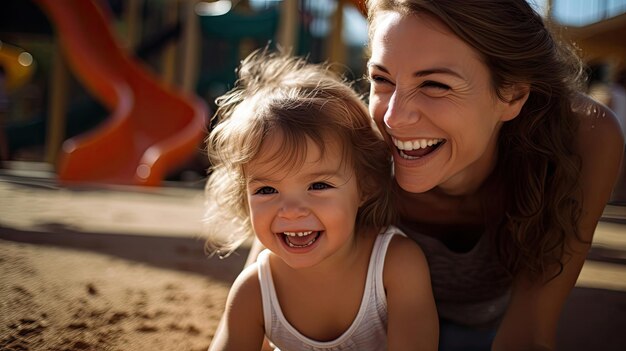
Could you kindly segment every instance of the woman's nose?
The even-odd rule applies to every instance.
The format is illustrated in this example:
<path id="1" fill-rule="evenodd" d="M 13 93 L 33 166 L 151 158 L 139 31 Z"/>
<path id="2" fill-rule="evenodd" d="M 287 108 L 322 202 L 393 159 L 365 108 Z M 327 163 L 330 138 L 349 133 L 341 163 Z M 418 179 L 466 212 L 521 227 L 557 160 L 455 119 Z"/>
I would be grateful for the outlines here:
<path id="1" fill-rule="evenodd" d="M 384 122 L 387 127 L 391 129 L 397 129 L 417 123 L 419 120 L 419 111 L 410 100 L 410 94 L 403 93 L 397 90 L 396 90 L 390 98 L 384 117 Z"/>

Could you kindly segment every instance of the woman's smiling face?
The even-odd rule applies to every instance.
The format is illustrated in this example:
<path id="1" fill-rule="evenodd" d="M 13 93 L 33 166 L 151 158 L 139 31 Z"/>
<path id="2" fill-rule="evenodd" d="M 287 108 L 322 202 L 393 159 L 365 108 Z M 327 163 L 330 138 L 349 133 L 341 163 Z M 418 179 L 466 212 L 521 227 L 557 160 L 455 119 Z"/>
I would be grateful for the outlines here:
<path id="1" fill-rule="evenodd" d="M 438 187 L 445 192 L 454 195 L 471 193 L 477 189 L 494 167 L 496 160 L 497 135 L 503 121 L 514 118 L 517 114 L 508 103 L 498 99 L 491 85 L 489 71 L 477 51 L 455 35 L 441 22 L 428 15 L 402 15 L 396 12 L 386 12 L 376 15 L 371 41 L 371 57 L 368 64 L 368 74 L 371 82 L 370 97 L 370 113 L 393 150 L 395 176 L 400 186 L 406 191 L 420 193 Z"/>

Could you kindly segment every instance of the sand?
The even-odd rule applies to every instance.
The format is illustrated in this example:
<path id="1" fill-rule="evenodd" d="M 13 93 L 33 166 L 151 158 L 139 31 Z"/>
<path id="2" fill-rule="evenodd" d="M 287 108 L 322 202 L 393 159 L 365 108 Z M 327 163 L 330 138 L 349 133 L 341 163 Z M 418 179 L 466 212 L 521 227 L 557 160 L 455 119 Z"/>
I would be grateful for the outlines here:
<path id="1" fill-rule="evenodd" d="M 0 287 L 0 350 L 207 350 L 222 312 L 230 282 L 224 279 L 176 269 L 162 268 L 139 262 L 98 253 L 0 240 L 0 270 L 2 275 Z"/>
<path id="2" fill-rule="evenodd" d="M 215 332 L 230 285 L 243 266 L 248 252 L 245 246 L 227 259 L 208 258 L 203 249 L 203 240 L 198 236 L 203 207 L 202 191 L 164 188 L 153 191 L 78 189 L 65 189 L 46 182 L 23 183 L 21 179 L 0 177 L 0 350 L 206 350 Z M 623 330 L 626 321 L 626 291 L 623 253 L 625 249 L 623 210 L 616 220 L 599 223 L 593 248 L 577 285 L 565 305 L 557 337 L 558 350 L 625 350 Z M 610 220 L 612 213 L 604 211 Z"/>
<path id="3" fill-rule="evenodd" d="M 190 233 L 198 231 L 197 223 L 187 217 L 196 218 L 202 212 L 200 192 L 146 194 L 138 192 L 85 191 L 26 186 L 0 182 L 0 350 L 207 350 L 221 316 L 229 286 L 243 266 L 247 253 L 244 249 L 226 259 L 210 258 L 203 252 L 203 241 Z"/>

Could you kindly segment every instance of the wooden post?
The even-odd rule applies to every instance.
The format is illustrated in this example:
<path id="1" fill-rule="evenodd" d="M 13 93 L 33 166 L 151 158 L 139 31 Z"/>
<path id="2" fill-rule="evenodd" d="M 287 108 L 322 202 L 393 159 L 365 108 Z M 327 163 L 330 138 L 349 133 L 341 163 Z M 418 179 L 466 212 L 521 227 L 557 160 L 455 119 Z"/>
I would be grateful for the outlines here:
<path id="1" fill-rule="evenodd" d="M 125 41 L 126 46 L 131 52 L 135 49 L 141 37 L 142 17 L 142 11 L 143 0 L 127 0 L 125 3 L 124 16 L 124 21 L 126 26 Z"/>
<path id="2" fill-rule="evenodd" d="M 177 84 L 176 79 L 176 63 L 177 41 L 169 41 L 164 48 L 162 57 L 161 58 L 161 72 L 162 79 L 166 84 L 171 85 Z M 166 1 L 163 6 L 165 28 L 168 28 L 176 23 L 179 14 L 178 10 L 179 0 L 174 0 L 172 1 Z"/>
<path id="3" fill-rule="evenodd" d="M 295 53 L 296 52 L 298 28 L 299 19 L 298 8 L 298 0 L 283 0 L 281 6 L 281 15 L 279 25 L 278 43 L 280 46 L 288 51 Z"/>
<path id="4" fill-rule="evenodd" d="M 199 50 L 201 43 L 201 37 L 200 32 L 199 19 L 195 12 L 195 7 L 198 1 L 196 0 L 186 0 L 183 4 L 182 12 L 184 16 L 182 39 L 182 58 L 180 62 L 181 84 L 183 92 L 194 93 L 196 87 L 199 68 Z"/>
<path id="5" fill-rule="evenodd" d="M 58 39 L 55 39 L 53 56 L 51 77 L 49 85 L 50 92 L 48 122 L 46 133 L 46 149 L 45 162 L 55 165 L 57 161 L 59 152 L 65 136 L 69 72 L 67 64 L 64 59 Z"/>
<path id="6" fill-rule="evenodd" d="M 329 62 L 334 63 L 344 64 L 346 59 L 345 46 L 342 39 L 343 19 L 343 9 L 345 4 L 345 0 L 338 0 L 337 5 L 336 12 L 333 14 L 330 35 L 330 39 L 328 48 L 328 56 Z"/>
<path id="7" fill-rule="evenodd" d="M 546 0 L 546 7 L 547 5 L 546 14 L 545 13 L 546 17 L 549 21 L 551 21 L 554 19 L 552 18 L 553 14 L 553 0 Z"/>

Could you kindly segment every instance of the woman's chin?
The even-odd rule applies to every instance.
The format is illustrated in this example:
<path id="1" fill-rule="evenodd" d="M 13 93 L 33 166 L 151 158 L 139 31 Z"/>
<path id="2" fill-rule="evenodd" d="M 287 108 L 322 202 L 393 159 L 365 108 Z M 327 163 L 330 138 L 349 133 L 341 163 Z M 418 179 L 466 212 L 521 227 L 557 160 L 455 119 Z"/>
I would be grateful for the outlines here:
<path id="1" fill-rule="evenodd" d="M 407 192 L 414 193 L 423 193 L 428 191 L 432 189 L 436 186 L 432 180 L 424 179 L 420 179 L 413 175 L 403 175 L 397 172 L 395 176 L 397 182 L 401 189 Z"/>

